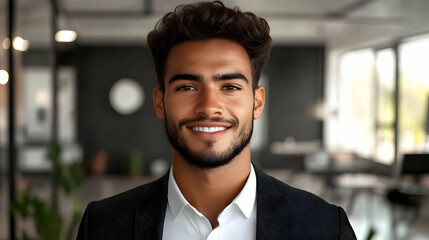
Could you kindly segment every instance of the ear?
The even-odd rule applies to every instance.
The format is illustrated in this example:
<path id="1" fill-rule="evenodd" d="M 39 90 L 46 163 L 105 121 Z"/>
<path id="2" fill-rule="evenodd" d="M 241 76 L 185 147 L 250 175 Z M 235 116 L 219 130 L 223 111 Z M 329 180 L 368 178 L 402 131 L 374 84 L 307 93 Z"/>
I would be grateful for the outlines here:
<path id="1" fill-rule="evenodd" d="M 262 86 L 258 86 L 255 90 L 254 97 L 254 110 L 253 108 L 254 114 L 254 119 L 258 119 L 261 115 L 264 109 L 265 101 L 265 90 Z"/>
<path id="2" fill-rule="evenodd" d="M 163 95 L 164 95 L 163 91 L 159 88 L 155 88 L 153 91 L 153 106 L 156 114 L 158 118 L 163 119 L 165 118 L 164 106 L 163 99 Z"/>

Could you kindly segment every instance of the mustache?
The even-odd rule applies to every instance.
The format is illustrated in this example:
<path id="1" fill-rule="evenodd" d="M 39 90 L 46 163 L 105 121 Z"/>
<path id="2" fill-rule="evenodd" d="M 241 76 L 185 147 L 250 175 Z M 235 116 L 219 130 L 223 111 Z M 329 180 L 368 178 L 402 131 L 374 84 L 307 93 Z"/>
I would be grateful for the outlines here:
<path id="1" fill-rule="evenodd" d="M 179 121 L 179 127 L 183 127 L 184 125 L 193 123 L 198 122 L 213 122 L 226 123 L 230 124 L 232 128 L 236 128 L 238 125 L 238 121 L 235 119 L 226 119 L 219 117 L 209 117 L 199 116 L 199 117 L 188 119 L 183 119 Z"/>

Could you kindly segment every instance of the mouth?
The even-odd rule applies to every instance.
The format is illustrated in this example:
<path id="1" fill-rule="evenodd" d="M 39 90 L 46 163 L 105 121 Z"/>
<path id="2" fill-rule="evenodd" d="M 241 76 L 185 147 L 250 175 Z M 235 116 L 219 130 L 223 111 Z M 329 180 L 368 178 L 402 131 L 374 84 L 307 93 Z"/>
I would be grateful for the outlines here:
<path id="1" fill-rule="evenodd" d="M 195 132 L 202 132 L 211 133 L 216 132 L 223 131 L 227 129 L 226 127 L 192 127 L 191 130 Z"/>
<path id="2" fill-rule="evenodd" d="M 231 126 L 224 123 L 210 122 L 195 122 L 197 123 L 188 124 L 190 125 L 186 126 L 192 133 L 200 137 L 205 138 L 215 138 L 222 135 L 226 132 L 227 132 L 230 127 L 231 129 Z"/>

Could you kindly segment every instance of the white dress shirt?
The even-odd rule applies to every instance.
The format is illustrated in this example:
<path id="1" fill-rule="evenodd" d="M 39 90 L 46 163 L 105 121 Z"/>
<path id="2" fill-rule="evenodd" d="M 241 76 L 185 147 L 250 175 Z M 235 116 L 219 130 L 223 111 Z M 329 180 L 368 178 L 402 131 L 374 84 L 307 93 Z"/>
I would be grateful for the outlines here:
<path id="1" fill-rule="evenodd" d="M 219 215 L 217 219 L 219 224 L 214 230 L 211 225 L 208 219 L 195 208 L 189 204 L 182 194 L 173 176 L 172 169 L 170 171 L 168 187 L 168 201 L 164 224 L 163 235 L 163 240 L 230 240 L 254 240 L 256 233 L 256 176 L 253 166 L 251 166 L 251 171 L 249 176 L 245 185 L 239 194 Z"/>

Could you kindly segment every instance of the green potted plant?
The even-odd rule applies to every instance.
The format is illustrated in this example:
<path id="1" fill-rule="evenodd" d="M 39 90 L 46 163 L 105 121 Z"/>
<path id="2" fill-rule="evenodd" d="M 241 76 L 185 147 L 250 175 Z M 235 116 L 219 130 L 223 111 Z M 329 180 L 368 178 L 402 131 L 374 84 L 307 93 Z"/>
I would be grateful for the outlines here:
<path id="1" fill-rule="evenodd" d="M 71 221 L 66 229 L 64 227 L 64 216 L 62 216 L 58 208 L 58 196 L 53 196 L 52 201 L 50 203 L 36 195 L 30 186 L 22 192 L 21 192 L 17 200 L 11 205 L 11 210 L 15 215 L 19 215 L 24 219 L 28 219 L 34 221 L 37 236 L 30 236 L 24 231 L 22 234 L 22 240 L 36 239 L 51 240 L 57 240 L 61 239 L 61 233 L 65 230 L 65 239 L 69 240 L 74 239 L 74 234 L 81 217 L 81 207 L 79 201 L 75 199 Z M 84 175 L 83 169 L 79 163 L 73 163 L 70 165 L 65 165 L 61 164 L 61 148 L 57 143 L 53 143 L 48 148 L 47 159 L 52 163 L 53 184 L 54 188 L 62 190 L 67 196 L 71 196 L 83 183 Z"/>

